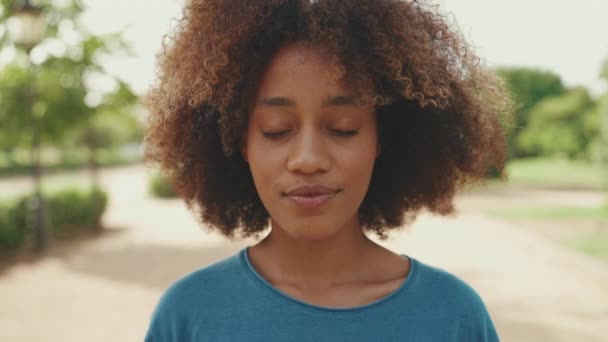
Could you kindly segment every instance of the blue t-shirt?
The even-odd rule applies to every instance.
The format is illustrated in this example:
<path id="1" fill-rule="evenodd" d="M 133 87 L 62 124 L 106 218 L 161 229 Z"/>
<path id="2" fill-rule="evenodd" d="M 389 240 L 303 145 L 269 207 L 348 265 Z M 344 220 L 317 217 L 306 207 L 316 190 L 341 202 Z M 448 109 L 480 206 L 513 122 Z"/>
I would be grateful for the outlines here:
<path id="1" fill-rule="evenodd" d="M 239 341 L 383 341 L 448 342 L 453 341 L 482 342 L 499 341 L 495 329 L 484 304 L 478 294 L 469 286 L 457 277 L 411 258 L 409 275 L 399 288 L 383 298 L 365 305 L 347 308 L 330 308 L 305 303 L 280 291 L 259 275 L 249 262 L 247 248 L 243 248 L 238 254 L 187 275 L 172 285 L 162 296 L 153 314 L 145 342 Z"/>

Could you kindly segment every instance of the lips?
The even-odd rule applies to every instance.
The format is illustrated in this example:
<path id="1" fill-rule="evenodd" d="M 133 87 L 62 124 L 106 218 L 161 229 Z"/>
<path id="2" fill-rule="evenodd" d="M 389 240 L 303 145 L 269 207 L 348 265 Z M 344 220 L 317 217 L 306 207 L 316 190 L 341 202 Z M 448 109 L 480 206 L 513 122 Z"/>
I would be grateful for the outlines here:
<path id="1" fill-rule="evenodd" d="M 291 190 L 285 193 L 286 197 L 299 207 L 308 209 L 317 208 L 332 198 L 342 190 L 319 185 L 309 185 L 307 186 L 302 186 Z"/>
<path id="2" fill-rule="evenodd" d="M 333 188 L 320 185 L 308 185 L 306 186 L 301 186 L 291 190 L 287 191 L 285 194 L 290 197 L 292 196 L 305 197 L 314 197 L 324 195 L 328 195 L 336 193 L 340 190 Z"/>

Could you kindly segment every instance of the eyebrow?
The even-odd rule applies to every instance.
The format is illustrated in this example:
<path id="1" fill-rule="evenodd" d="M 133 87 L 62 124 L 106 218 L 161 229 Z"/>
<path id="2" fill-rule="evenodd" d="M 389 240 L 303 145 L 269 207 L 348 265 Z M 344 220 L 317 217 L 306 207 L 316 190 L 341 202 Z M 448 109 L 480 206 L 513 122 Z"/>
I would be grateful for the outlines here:
<path id="1" fill-rule="evenodd" d="M 286 97 L 267 97 L 259 100 L 256 105 L 259 105 L 273 107 L 294 107 L 297 105 L 293 99 Z M 355 103 L 354 98 L 349 96 L 332 96 L 323 101 L 322 107 L 336 106 L 351 105 Z"/>

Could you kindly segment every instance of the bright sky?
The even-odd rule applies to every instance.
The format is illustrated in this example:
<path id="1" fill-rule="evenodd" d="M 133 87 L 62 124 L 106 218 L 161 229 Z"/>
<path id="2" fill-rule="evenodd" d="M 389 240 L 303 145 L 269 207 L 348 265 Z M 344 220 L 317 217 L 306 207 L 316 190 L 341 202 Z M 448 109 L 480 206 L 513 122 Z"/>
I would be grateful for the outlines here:
<path id="1" fill-rule="evenodd" d="M 553 0 L 436 0 L 445 11 L 453 13 L 457 23 L 476 47 L 478 53 L 489 65 L 524 66 L 538 67 L 558 73 L 569 87 L 580 84 L 589 87 L 595 95 L 607 90 L 606 84 L 599 79 L 600 64 L 608 55 L 608 0 L 551 1 Z M 160 48 L 162 36 L 168 32 L 180 15 L 184 0 L 87 0 L 89 8 L 83 20 L 96 33 L 116 31 L 124 27 L 126 39 L 132 42 L 137 58 L 116 57 L 103 62 L 107 70 L 131 84 L 137 93 L 142 93 L 154 79 L 155 55 Z"/>

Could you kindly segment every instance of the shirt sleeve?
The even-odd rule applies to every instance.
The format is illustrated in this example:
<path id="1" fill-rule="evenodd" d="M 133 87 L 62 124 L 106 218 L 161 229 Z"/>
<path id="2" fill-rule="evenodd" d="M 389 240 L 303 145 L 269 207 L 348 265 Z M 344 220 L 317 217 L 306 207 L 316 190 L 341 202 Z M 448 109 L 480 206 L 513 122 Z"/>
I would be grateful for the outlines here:
<path id="1" fill-rule="evenodd" d="M 499 342 L 500 340 L 497 332 L 486 306 L 479 295 L 475 293 L 475 295 L 472 300 L 468 314 L 465 335 L 462 341 L 481 342 Z"/>
<path id="2" fill-rule="evenodd" d="M 144 342 L 176 342 L 189 341 L 183 336 L 186 330 L 184 324 L 184 320 L 179 318 L 179 306 L 170 291 L 162 296 L 152 314 Z"/>

